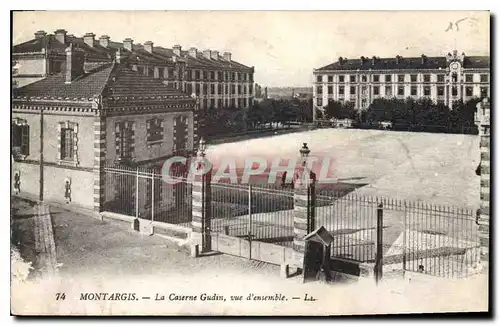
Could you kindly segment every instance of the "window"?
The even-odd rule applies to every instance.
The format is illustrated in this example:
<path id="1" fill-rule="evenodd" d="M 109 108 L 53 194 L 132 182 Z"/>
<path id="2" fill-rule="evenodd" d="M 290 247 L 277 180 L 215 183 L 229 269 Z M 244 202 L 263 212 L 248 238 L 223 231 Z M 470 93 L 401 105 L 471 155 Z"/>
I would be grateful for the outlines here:
<path id="1" fill-rule="evenodd" d="M 375 95 L 379 95 L 379 87 L 378 86 L 374 86 L 373 89 L 373 94 Z"/>
<path id="2" fill-rule="evenodd" d="M 318 86 L 316 90 L 317 92 L 317 94 L 322 94 L 323 87 L 322 86 Z"/>
<path id="3" fill-rule="evenodd" d="M 165 78 L 164 77 L 164 68 L 158 68 L 158 77 L 161 79 Z M 189 77 L 189 74 L 188 75 Z"/>
<path id="4" fill-rule="evenodd" d="M 231 94 L 233 94 L 234 96 L 235 92 L 236 89 L 234 84 L 232 84 L 231 87 Z"/>
<path id="5" fill-rule="evenodd" d="M 345 90 L 344 86 L 339 86 L 339 95 L 344 95 L 345 94 Z"/>
<path id="6" fill-rule="evenodd" d="M 187 84 L 186 85 L 186 91 L 190 96 L 193 92 L 192 85 L 193 84 L 189 83 Z"/>
<path id="7" fill-rule="evenodd" d="M 322 98 L 317 98 L 317 106 L 321 106 L 324 104 L 322 102 Z"/>
<path id="8" fill-rule="evenodd" d="M 424 96 L 430 96 L 431 94 L 431 88 L 429 86 L 425 86 L 424 89 Z"/>
<path id="9" fill-rule="evenodd" d="M 329 75 L 328 77 L 328 81 L 329 83 L 333 82 L 333 75 Z"/>
<path id="10" fill-rule="evenodd" d="M 200 70 L 195 70 L 195 79 L 198 80 L 200 79 Z"/>
<path id="11" fill-rule="evenodd" d="M 322 76 L 318 75 L 317 78 L 317 82 L 322 82 Z"/>
<path id="12" fill-rule="evenodd" d="M 149 67 L 147 71 L 148 71 L 148 76 L 154 77 L 154 69 L 153 67 Z"/>
<path id="13" fill-rule="evenodd" d="M 147 141 L 150 142 L 155 142 L 162 141 L 163 139 L 163 119 L 154 118 L 153 119 L 147 120 L 146 125 L 147 123 Z"/>
<path id="14" fill-rule="evenodd" d="M 144 70 L 145 67 L 142 66 L 138 66 L 137 69 L 137 70 L 142 76 L 145 72 L 145 68 Z"/>
<path id="15" fill-rule="evenodd" d="M 466 82 L 473 82 L 473 75 L 471 74 L 466 74 L 465 76 Z"/>
<path id="16" fill-rule="evenodd" d="M 392 96 L 392 87 L 390 86 L 386 86 L 385 89 L 385 95 L 388 96 Z"/>
<path id="17" fill-rule="evenodd" d="M 211 95 L 215 94 L 215 84 L 211 84 L 210 87 L 210 94 L 213 94 Z"/>
<path id="18" fill-rule="evenodd" d="M 208 91 L 208 85 L 207 84 L 203 84 L 203 94 L 206 95 L 207 95 Z"/>
<path id="19" fill-rule="evenodd" d="M 210 99 L 210 106 L 213 108 L 215 108 L 215 99 L 211 98 L 213 99 Z"/>
<path id="20" fill-rule="evenodd" d="M 437 92 L 438 96 L 444 96 L 444 87 L 442 86 L 438 86 L 437 88 Z"/>
<path id="21" fill-rule="evenodd" d="M 354 83 L 355 81 L 356 83 L 356 76 L 354 75 L 350 75 L 350 82 Z"/>
<path id="22" fill-rule="evenodd" d="M 456 72 L 454 72 L 451 74 L 452 82 L 456 83 L 454 82 L 457 82 L 458 77 Z"/>
<path id="23" fill-rule="evenodd" d="M 361 104 L 362 108 L 365 108 L 369 105 L 367 105 L 368 103 L 366 99 L 362 99 Z"/>
<path id="24" fill-rule="evenodd" d="M 431 81 L 430 76 L 429 74 L 424 74 L 423 76 L 424 82 L 428 82 L 427 83 Z"/>
<path id="25" fill-rule="evenodd" d="M 252 95 L 253 93 L 253 89 L 252 85 L 249 85 L 248 89 L 249 91 L 249 95 Z"/>
<path id="26" fill-rule="evenodd" d="M 481 87 L 480 90 L 480 94 L 481 98 L 489 97 L 488 96 L 488 87 Z"/>
<path id="27" fill-rule="evenodd" d="M 473 87 L 466 87 L 466 96 L 472 96 L 473 94 Z"/>
<path id="28" fill-rule="evenodd" d="M 362 82 L 367 82 L 367 75 L 363 75 L 361 76 Z"/>
<path id="29" fill-rule="evenodd" d="M 237 73 L 233 72 L 231 74 L 231 80 L 234 81 L 235 81 L 236 77 L 235 78 L 236 74 Z"/>
<path id="30" fill-rule="evenodd" d="M 351 86 L 350 89 L 350 94 L 356 94 L 356 87 L 355 86 Z"/>
<path id="31" fill-rule="evenodd" d="M 333 86 L 328 86 L 328 94 L 333 94 Z"/>
<path id="32" fill-rule="evenodd" d="M 437 81 L 440 82 L 444 82 L 445 76 L 444 74 L 438 74 L 437 77 Z"/>
<path id="33" fill-rule="evenodd" d="M 404 87 L 400 87 L 402 86 L 398 87 L 398 96 L 404 96 Z"/>
<path id="34" fill-rule="evenodd" d="M 29 126 L 25 120 L 19 119 L 15 119 L 12 123 L 12 142 L 13 152 L 16 158 L 23 156 L 29 156 Z"/>
<path id="35" fill-rule="evenodd" d="M 404 75 L 398 75 L 398 83 L 404 83 L 405 77 Z"/>
<path id="36" fill-rule="evenodd" d="M 215 80 L 215 72 L 214 71 L 210 71 L 210 78 L 211 80 Z"/>
<path id="37" fill-rule="evenodd" d="M 417 94 L 417 88 L 416 86 L 412 86 L 411 89 L 411 94 L 412 96 L 416 96 Z"/>
<path id="38" fill-rule="evenodd" d="M 373 82 L 379 82 L 380 78 L 380 76 L 378 75 L 373 75 Z"/>
<path id="39" fill-rule="evenodd" d="M 480 77 L 480 82 L 488 82 L 488 75 L 486 74 L 481 74 Z"/>
<path id="40" fill-rule="evenodd" d="M 362 88 L 362 94 L 365 95 L 367 94 L 367 88 L 368 87 L 364 86 Z"/>
<path id="41" fill-rule="evenodd" d="M 133 156 L 134 147 L 135 129 L 135 125 L 133 122 L 123 121 L 115 123 L 115 136 L 116 154 L 116 158 L 119 160 L 131 159 Z"/>
<path id="42" fill-rule="evenodd" d="M 338 78 L 339 78 L 339 82 L 343 83 L 345 81 L 344 77 L 346 76 L 343 75 L 339 75 Z"/>
<path id="43" fill-rule="evenodd" d="M 411 76 L 410 74 L 410 78 L 411 82 L 417 82 L 417 75 L 416 74 L 412 74 Z"/>
<path id="44" fill-rule="evenodd" d="M 195 93 L 198 97 L 200 94 L 200 85 L 201 84 L 197 83 L 195 85 Z"/>
<path id="45" fill-rule="evenodd" d="M 187 149 L 188 141 L 188 137 L 187 128 L 188 124 L 186 116 L 178 116 L 174 118 L 174 128 L 173 132 L 174 144 L 174 151 L 176 152 L 183 151 Z M 204 107 L 206 108 L 208 103 L 206 99 L 204 99 Z"/>
<path id="46" fill-rule="evenodd" d="M 223 75 L 221 71 L 220 71 L 218 72 L 217 73 L 217 78 L 220 82 L 223 78 Z"/>
<path id="47" fill-rule="evenodd" d="M 392 75 L 385 75 L 385 82 L 391 82 L 392 80 Z"/>
<path id="48" fill-rule="evenodd" d="M 64 122 L 58 124 L 59 129 L 60 147 L 59 157 L 61 161 L 77 161 L 76 155 L 76 148 L 77 138 L 76 139 L 77 132 L 77 124 L 68 121 Z"/>
<path id="49" fill-rule="evenodd" d="M 457 96 L 458 94 L 458 90 L 456 86 L 453 86 L 452 89 L 452 96 Z"/>

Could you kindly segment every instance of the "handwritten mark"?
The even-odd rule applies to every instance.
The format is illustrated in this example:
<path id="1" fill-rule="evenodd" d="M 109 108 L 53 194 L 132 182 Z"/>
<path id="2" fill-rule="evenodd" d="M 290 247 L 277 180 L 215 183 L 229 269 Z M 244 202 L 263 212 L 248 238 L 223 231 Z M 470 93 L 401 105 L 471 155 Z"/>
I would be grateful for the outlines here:
<path id="1" fill-rule="evenodd" d="M 453 31 L 454 27 L 455 26 L 457 33 L 459 30 L 459 24 L 464 21 L 471 19 L 469 18 L 463 18 L 453 22 L 449 22 L 448 28 L 444 31 L 446 32 L 451 31 L 449 30 Z M 473 19 L 476 20 L 478 19 Z"/>

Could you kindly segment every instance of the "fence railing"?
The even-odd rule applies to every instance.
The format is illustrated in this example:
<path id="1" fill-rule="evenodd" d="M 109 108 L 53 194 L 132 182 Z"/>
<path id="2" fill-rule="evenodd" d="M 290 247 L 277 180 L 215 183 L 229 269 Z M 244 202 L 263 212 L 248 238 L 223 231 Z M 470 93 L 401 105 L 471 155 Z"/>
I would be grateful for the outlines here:
<path id="1" fill-rule="evenodd" d="M 345 194 L 322 196 L 318 195 L 316 199 L 316 225 L 323 225 L 333 236 L 335 240 L 332 249 L 332 256 L 345 258 L 363 262 L 376 262 L 376 246 L 382 247 L 383 264 L 387 269 L 390 265 L 396 270 L 414 271 L 442 277 L 466 277 L 471 273 L 479 259 L 480 246 L 474 212 L 470 209 L 448 207 L 418 202 L 362 196 L 351 193 Z M 383 226 L 377 231 L 377 209 L 381 209 L 383 216 Z M 377 243 L 377 232 L 383 233 L 381 244 Z"/>
<path id="2" fill-rule="evenodd" d="M 480 245 L 475 213 L 472 209 L 447 207 L 425 203 L 366 196 L 339 187 L 335 190 L 322 189 L 314 194 L 314 227 L 324 226 L 333 237 L 331 256 L 360 262 L 373 263 L 382 262 L 384 267 L 444 277 L 465 277 L 473 273 L 480 256 Z M 210 183 L 210 201 L 211 211 L 210 232 L 289 247 L 293 247 L 294 231 L 294 189 L 276 184 L 237 184 L 212 181 Z M 178 182 L 174 184 L 165 182 L 159 170 L 151 168 L 134 168 L 123 166 L 108 166 L 104 168 L 105 178 L 105 210 L 144 219 L 190 227 L 192 219 L 192 185 L 185 175 L 169 176 Z"/>
<path id="3" fill-rule="evenodd" d="M 288 189 L 283 190 L 274 185 L 243 185 L 218 182 L 211 183 L 212 216 L 212 231 L 238 237 L 242 237 L 253 240 L 292 247 L 294 234 L 293 227 L 293 192 Z"/>
<path id="4" fill-rule="evenodd" d="M 172 175 L 169 177 L 176 180 L 175 184 L 165 182 L 159 168 L 130 167 L 121 165 L 114 165 L 104 167 L 105 179 L 105 193 L 104 210 L 120 214 L 132 216 L 158 222 L 190 226 L 192 215 L 191 184 L 184 174 Z"/>

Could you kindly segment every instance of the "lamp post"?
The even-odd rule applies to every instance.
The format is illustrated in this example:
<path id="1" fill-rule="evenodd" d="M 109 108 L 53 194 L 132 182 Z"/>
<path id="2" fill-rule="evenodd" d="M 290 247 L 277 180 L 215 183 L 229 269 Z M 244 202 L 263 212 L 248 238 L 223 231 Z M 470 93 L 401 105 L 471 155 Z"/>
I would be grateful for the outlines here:
<path id="1" fill-rule="evenodd" d="M 205 155 L 206 147 L 206 143 L 203 137 L 201 137 L 199 143 L 197 154 L 200 157 L 205 157 L 206 153 Z"/>
<path id="2" fill-rule="evenodd" d="M 302 162 L 302 166 L 306 166 L 308 157 L 310 152 L 309 147 L 308 149 L 307 143 L 303 143 L 303 145 L 301 149 L 299 150 L 301 157 Z"/>
<path id="3" fill-rule="evenodd" d="M 44 159 L 43 156 L 44 134 L 44 114 L 43 116 L 44 111 L 43 107 L 40 107 L 40 162 L 39 167 L 40 171 L 39 184 L 39 201 L 43 203 L 44 187 L 44 168 L 43 163 Z"/>

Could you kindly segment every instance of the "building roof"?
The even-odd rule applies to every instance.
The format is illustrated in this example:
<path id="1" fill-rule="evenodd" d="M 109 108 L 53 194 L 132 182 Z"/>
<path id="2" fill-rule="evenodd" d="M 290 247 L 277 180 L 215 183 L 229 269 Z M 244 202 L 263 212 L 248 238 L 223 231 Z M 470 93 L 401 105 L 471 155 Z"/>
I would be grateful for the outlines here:
<path id="1" fill-rule="evenodd" d="M 64 72 L 48 76 L 41 80 L 13 90 L 15 98 L 31 98 L 48 99 L 71 100 L 86 100 L 100 96 L 118 98 L 147 98 L 170 97 L 189 99 L 188 95 L 172 87 L 163 84 L 160 80 L 149 77 L 132 70 L 124 64 L 115 64 L 114 62 L 100 65 L 85 73 L 78 77 L 68 84 L 65 83 L 66 77 Z"/>
<path id="2" fill-rule="evenodd" d="M 154 46 L 153 53 L 147 52 L 142 44 L 133 44 L 131 52 L 125 49 L 122 42 L 108 41 L 108 47 L 101 46 L 98 39 L 94 40 L 93 47 L 85 43 L 83 37 L 75 37 L 66 35 L 64 44 L 58 41 L 52 33 L 20 44 L 14 45 L 13 54 L 37 53 L 45 50 L 49 53 L 52 53 L 64 55 L 65 48 L 72 44 L 75 49 L 78 48 L 86 52 L 88 60 L 106 60 L 111 61 L 114 57 L 115 52 L 119 49 L 126 55 L 138 56 L 144 60 L 172 61 L 172 57 L 177 57 L 172 49 L 159 46 Z M 188 66 L 212 67 L 222 69 L 251 69 L 251 68 L 238 62 L 231 60 L 225 60 L 223 56 L 219 55 L 217 60 L 208 59 L 203 56 L 203 52 L 198 50 L 196 58 L 189 56 L 189 51 L 182 50 L 179 56 L 186 59 Z"/>
<path id="3" fill-rule="evenodd" d="M 409 69 L 444 69 L 448 66 L 446 57 L 424 57 L 424 61 L 422 57 L 412 57 L 408 58 L 400 57 L 399 60 L 396 58 L 374 58 L 376 59 L 366 57 L 363 61 L 361 58 L 355 59 L 345 59 L 339 58 L 339 60 L 333 63 L 317 69 L 317 71 L 332 70 L 386 70 Z M 463 64 L 464 68 L 490 68 L 490 56 L 465 56 Z"/>

